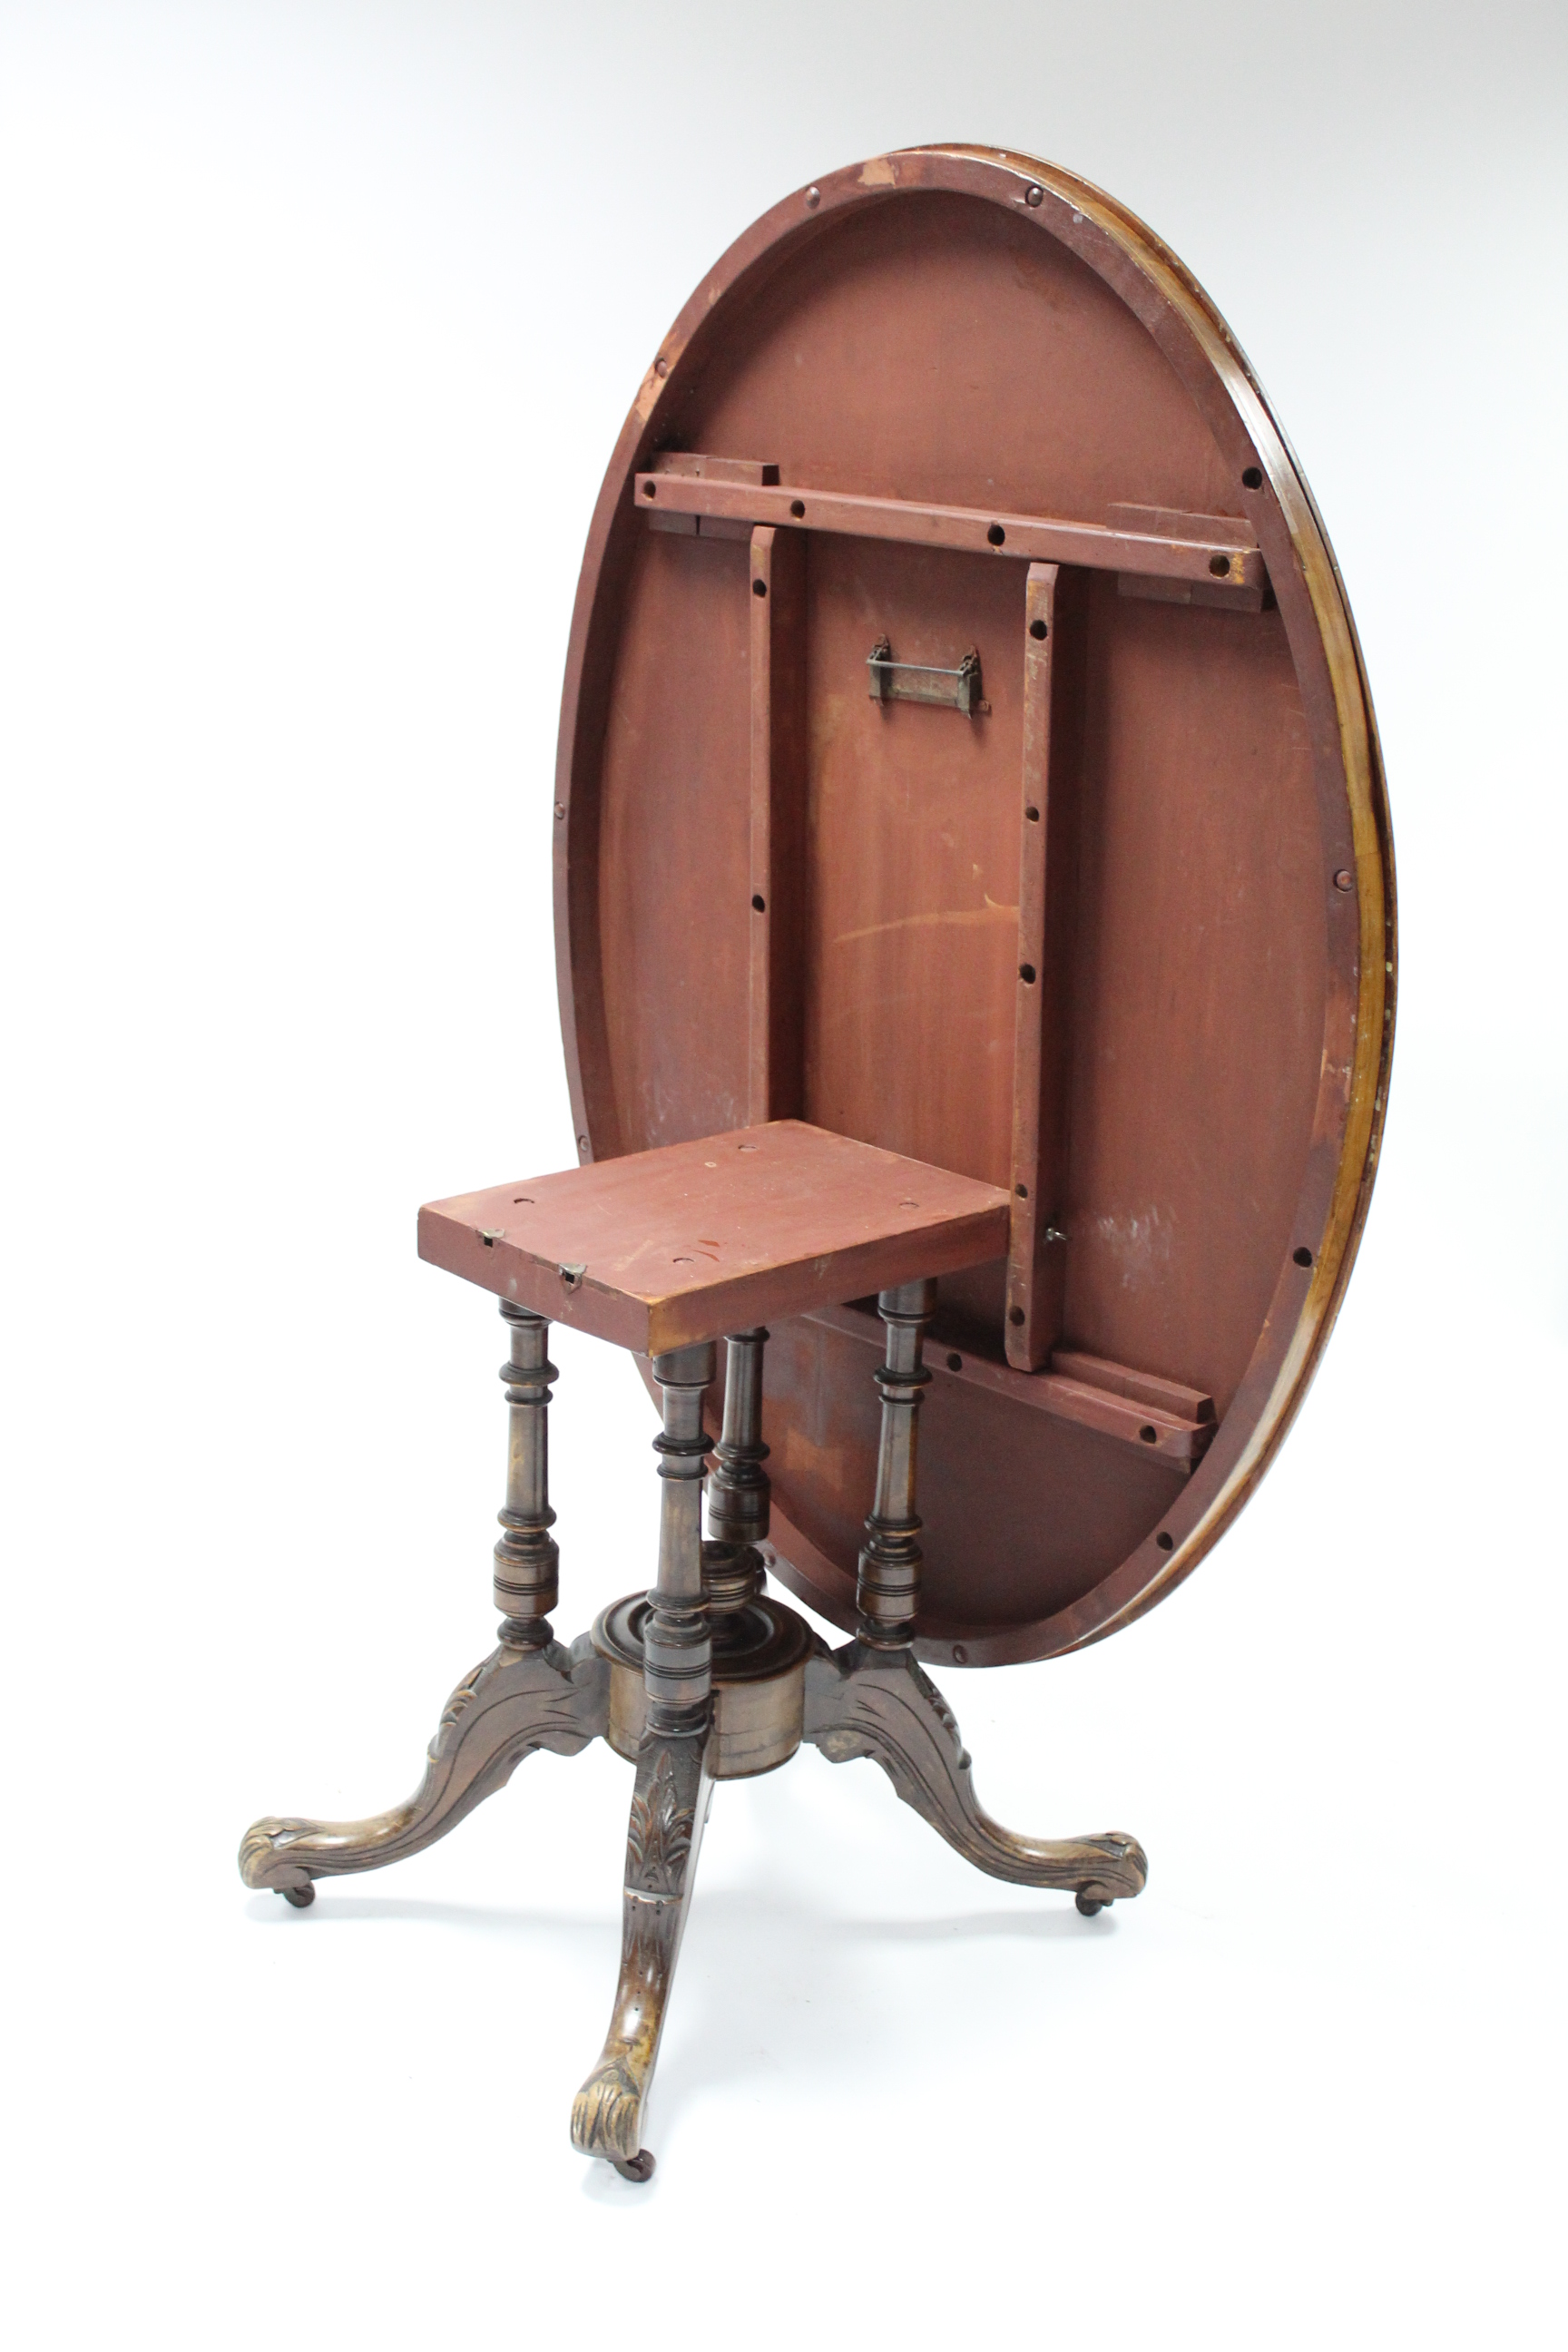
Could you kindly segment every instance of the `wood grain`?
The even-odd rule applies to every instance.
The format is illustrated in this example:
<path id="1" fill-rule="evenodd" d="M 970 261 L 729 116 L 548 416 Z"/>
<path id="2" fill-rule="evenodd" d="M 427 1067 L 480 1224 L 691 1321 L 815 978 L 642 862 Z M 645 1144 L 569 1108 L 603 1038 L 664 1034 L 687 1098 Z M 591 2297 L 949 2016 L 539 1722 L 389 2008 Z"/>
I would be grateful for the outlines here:
<path id="1" fill-rule="evenodd" d="M 748 964 L 731 924 L 749 895 L 746 664 L 713 655 L 751 626 L 741 548 L 707 540 L 708 524 L 787 524 L 808 537 L 805 1116 L 1001 1186 L 1011 1183 L 1023 668 L 1015 653 L 1026 561 L 1056 562 L 1084 605 L 1083 726 L 1074 888 L 1061 1349 L 1130 1367 L 1213 1401 L 1212 1439 L 1188 1476 L 1087 1425 L 955 1382 L 954 1414 L 926 1417 L 923 1645 L 992 1662 L 1058 1651 L 1128 1621 L 1185 1575 L 1244 1501 L 1284 1433 L 1337 1311 L 1370 1194 L 1393 1034 L 1393 852 L 1371 705 L 1341 582 L 1310 497 L 1236 341 L 1191 277 L 1123 206 L 1059 168 L 977 147 L 919 148 L 833 174 L 776 205 L 717 263 L 663 341 L 607 470 L 584 563 L 563 704 L 559 909 L 563 1022 L 586 1149 L 609 1153 L 735 1125 L 747 1106 Z M 768 1410 L 784 1574 L 819 1608 L 852 1622 L 863 1351 L 844 1333 L 795 1323 L 775 1343 L 779 1380 Z M 780 478 L 710 495 L 695 537 L 649 533 L 636 481 L 680 452 L 758 452 Z M 863 664 L 883 633 L 905 657 L 940 665 L 977 647 L 991 717 L 867 703 Z M 971 1363 L 1005 1372 L 1005 1255 L 943 1277 L 933 1331 Z M 1251 587 L 1222 583 L 1189 558 L 1209 541 L 1261 560 Z M 1033 548 L 1007 517 L 1089 524 L 1108 537 Z M 942 546 L 906 536 L 909 507 L 961 517 Z M 1187 548 L 1185 576 L 1142 570 L 1151 541 Z M 1118 593 L 1133 573 L 1191 595 L 1180 604 Z M 899 511 L 819 509 L 790 485 Z M 680 860 L 669 857 L 656 812 L 680 808 Z M 1089 564 L 1118 538 L 1141 542 L 1132 564 Z M 676 685 L 689 656 L 701 670 L 695 709 Z"/>
<path id="2" fill-rule="evenodd" d="M 1004 1191 L 796 1121 L 782 1121 L 523 1181 L 426 1205 L 419 1213 L 419 1252 L 424 1258 L 537 1313 L 650 1357 L 912 1279 L 984 1261 L 1000 1248 L 1007 1228 Z"/>

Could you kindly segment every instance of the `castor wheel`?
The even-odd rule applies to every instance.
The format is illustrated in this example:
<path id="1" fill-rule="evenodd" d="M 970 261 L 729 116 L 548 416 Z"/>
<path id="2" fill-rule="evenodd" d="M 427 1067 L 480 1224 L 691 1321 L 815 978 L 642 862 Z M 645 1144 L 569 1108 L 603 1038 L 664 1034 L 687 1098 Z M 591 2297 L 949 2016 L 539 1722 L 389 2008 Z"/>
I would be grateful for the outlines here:
<path id="1" fill-rule="evenodd" d="M 643 2149 L 631 2160 L 614 2160 L 614 2169 L 623 2178 L 635 2182 L 645 2182 L 652 2177 L 656 2168 L 656 2158 L 650 2151 Z"/>
<path id="2" fill-rule="evenodd" d="M 1084 1917 L 1091 1917 L 1111 1906 L 1109 1901 L 1091 1897 L 1080 1890 L 1075 1897 L 1077 1909 Z"/>
<path id="3" fill-rule="evenodd" d="M 284 1886 L 279 1890 L 289 1904 L 297 1908 L 308 1907 L 315 1899 L 314 1882 L 307 1881 L 303 1886 L 299 1887 Z"/>

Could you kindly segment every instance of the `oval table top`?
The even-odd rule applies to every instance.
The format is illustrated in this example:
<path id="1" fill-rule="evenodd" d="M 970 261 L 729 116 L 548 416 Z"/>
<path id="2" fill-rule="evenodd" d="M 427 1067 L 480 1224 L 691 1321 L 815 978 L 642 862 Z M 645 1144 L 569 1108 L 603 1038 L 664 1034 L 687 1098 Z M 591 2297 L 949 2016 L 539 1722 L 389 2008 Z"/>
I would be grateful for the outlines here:
<path id="1" fill-rule="evenodd" d="M 1279 1444 L 1333 1323 L 1367 1209 L 1386 1094 L 1394 982 L 1393 848 L 1371 703 L 1342 583 L 1310 493 L 1235 339 L 1188 272 L 1124 207 L 1062 170 L 1017 155 L 955 145 L 874 157 L 784 198 L 718 261 L 655 353 L 611 460 L 589 534 L 568 656 L 555 793 L 558 979 L 581 1159 L 596 1161 L 787 1118 L 1007 1191 L 1008 1254 L 942 1278 L 920 1442 L 925 1575 L 918 1647 L 927 1659 L 987 1664 L 1054 1654 L 1119 1629 L 1172 1589 L 1225 1529 Z M 776 1574 L 810 1604 L 847 1626 L 875 1461 L 879 1326 L 867 1300 L 834 1303 L 773 1325 L 765 1390 Z"/>

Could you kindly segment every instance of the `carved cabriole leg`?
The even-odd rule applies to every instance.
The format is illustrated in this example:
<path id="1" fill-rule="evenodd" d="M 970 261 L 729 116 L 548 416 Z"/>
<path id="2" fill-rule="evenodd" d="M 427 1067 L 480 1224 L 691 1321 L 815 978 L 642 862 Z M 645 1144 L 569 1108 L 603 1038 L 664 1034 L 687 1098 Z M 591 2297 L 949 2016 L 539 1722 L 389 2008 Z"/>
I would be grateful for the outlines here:
<path id="1" fill-rule="evenodd" d="M 406 1802 L 366 1820 L 345 1823 L 270 1816 L 252 1825 L 242 1843 L 238 1864 L 247 1885 L 278 1891 L 299 1908 L 312 1901 L 314 1877 L 382 1867 L 434 1842 L 508 1780 L 521 1758 L 538 1748 L 574 1755 L 607 1727 L 608 1671 L 584 1637 L 570 1653 L 552 1640 L 547 1613 L 557 1597 L 557 1550 L 547 1531 L 554 1519 L 547 1497 L 546 1413 L 554 1370 L 546 1360 L 547 1323 L 504 1302 L 500 1309 L 510 1328 L 510 1360 L 500 1369 L 511 1413 L 507 1504 L 500 1515 L 504 1535 L 496 1548 L 495 1596 L 503 1615 L 500 1646 L 458 1685 L 441 1717 L 420 1787 Z"/>
<path id="2" fill-rule="evenodd" d="M 1138 1841 L 1118 1832 L 1054 1842 L 1020 1836 L 994 1822 L 975 1799 L 969 1759 L 952 1713 L 909 1649 L 873 1649 L 858 1641 L 807 1662 L 804 1736 L 836 1763 L 868 1756 L 883 1767 L 898 1793 L 969 1861 L 991 1875 L 1026 1885 L 1074 1891 L 1086 1916 L 1116 1898 L 1137 1895 L 1146 1881 L 1147 1863 Z"/>
<path id="3" fill-rule="evenodd" d="M 882 1765 L 897 1792 L 968 1860 L 992 1875 L 1021 1884 L 1075 1891 L 1079 1910 L 1089 1916 L 1118 1897 L 1136 1895 L 1146 1883 L 1147 1861 L 1138 1842 L 1119 1832 L 1057 1842 L 1018 1837 L 992 1821 L 974 1798 L 970 1762 L 952 1715 L 913 1656 L 911 1642 L 920 1593 L 920 1521 L 915 1510 L 918 1413 L 926 1374 L 920 1363 L 923 1333 L 934 1304 L 935 1284 L 914 1284 L 880 1295 L 878 1305 L 888 1329 L 887 1361 L 876 1375 L 883 1399 L 877 1492 L 858 1580 L 859 1638 L 836 1652 L 820 1654 L 806 1664 L 805 1735 L 836 1763 L 865 1756 Z"/>
<path id="4" fill-rule="evenodd" d="M 314 1877 L 371 1869 L 402 1859 L 436 1841 L 508 1780 L 522 1757 L 540 1748 L 572 1756 L 605 1730 L 609 1671 L 582 1638 L 570 1653 L 558 1643 L 500 1646 L 457 1686 L 441 1717 L 420 1787 L 406 1802 L 363 1821 L 342 1822 L 269 1817 L 254 1823 L 242 1843 L 239 1862 L 242 1878 L 252 1888 L 273 1888 L 301 1906 L 312 1898 Z"/>
<path id="5" fill-rule="evenodd" d="M 647 1720 L 631 1807 L 623 1908 L 623 1953 L 614 2011 L 603 2053 L 573 2105 L 572 2137 L 581 2153 L 608 2160 L 627 2179 L 647 2179 L 655 2161 L 641 2146 L 642 2112 L 655 2066 L 710 1792 L 706 1762 L 711 1719 L 711 1648 L 703 1584 L 700 1513 L 704 1461 L 712 1443 L 701 1426 L 702 1395 L 715 1375 L 715 1349 L 708 1342 L 654 1358 L 652 1370 L 662 1390 L 664 1427 L 656 1442 L 662 1487 L 658 1578 L 644 1630 Z"/>

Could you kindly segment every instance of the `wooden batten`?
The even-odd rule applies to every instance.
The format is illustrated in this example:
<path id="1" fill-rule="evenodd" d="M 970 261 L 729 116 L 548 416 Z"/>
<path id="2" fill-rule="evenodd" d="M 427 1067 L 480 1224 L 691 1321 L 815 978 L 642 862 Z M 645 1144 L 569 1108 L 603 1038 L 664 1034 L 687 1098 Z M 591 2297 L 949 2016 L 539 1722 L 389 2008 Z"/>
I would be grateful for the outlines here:
<path id="1" fill-rule="evenodd" d="M 679 512 L 698 516 L 706 533 L 710 519 L 827 531 L 1027 562 L 1047 562 L 1205 584 L 1229 595 L 1242 608 L 1258 609 L 1268 572 L 1249 525 L 1240 518 L 1173 515 L 1164 509 L 1137 509 L 1138 520 L 1100 522 L 958 507 L 778 483 L 775 465 L 675 452 L 658 459 L 657 469 L 634 476 L 634 501 L 647 514 Z"/>
<path id="2" fill-rule="evenodd" d="M 1036 563 L 1026 574 L 1023 635 L 1024 708 L 1020 814 L 1019 914 L 1011 1181 L 1012 1218 L 1005 1297 L 1005 1344 L 1009 1365 L 1030 1373 L 1047 1365 L 1062 1332 L 1068 1244 L 1064 1238 L 1068 1148 L 1068 1050 L 1081 699 L 1077 663 L 1082 633 L 1071 577 L 1052 564 Z"/>
<path id="3" fill-rule="evenodd" d="M 806 783 L 805 675 L 805 540 L 800 531 L 763 525 L 752 531 L 750 664 L 751 899 L 748 1037 L 748 1117 L 752 1123 L 800 1116 L 803 1106 L 803 982 Z"/>
<path id="4" fill-rule="evenodd" d="M 925 1360 L 938 1379 L 947 1378 L 1115 1440 L 1189 1476 L 1216 1433 L 1215 1410 L 1211 1397 L 1183 1385 L 1071 1350 L 1054 1353 L 1047 1369 L 1027 1374 L 983 1354 L 929 1342 Z M 874 1347 L 880 1344 L 879 1321 L 866 1306 L 814 1308 L 806 1318 Z"/>
<path id="5" fill-rule="evenodd" d="M 1126 1398 L 1195 1425 L 1215 1423 L 1215 1415 L 1213 1398 L 1184 1384 L 1127 1368 L 1082 1351 L 1058 1349 L 1053 1351 L 1050 1369 L 1058 1376 Z"/>
<path id="6" fill-rule="evenodd" d="M 668 451 L 661 453 L 655 459 L 654 471 L 660 476 L 695 480 L 708 480 L 754 487 L 777 486 L 781 475 L 777 462 L 695 453 Z"/>
<path id="7" fill-rule="evenodd" d="M 1050 731 L 1058 566 L 1033 562 L 1027 572 L 1023 643 L 1024 698 L 1019 882 L 1018 972 L 1014 1066 L 1011 1230 L 1006 1291 L 1005 1351 L 1010 1365 L 1030 1371 L 1044 1364 L 1059 1332 L 1062 1303 L 1061 1246 L 1052 1242 L 1059 1183 L 1059 1110 L 1042 1097 L 1047 953 L 1046 916 L 1047 852 L 1050 793 Z"/>

